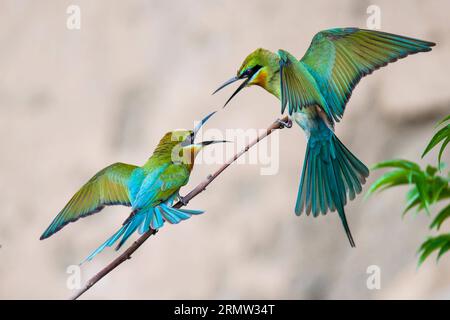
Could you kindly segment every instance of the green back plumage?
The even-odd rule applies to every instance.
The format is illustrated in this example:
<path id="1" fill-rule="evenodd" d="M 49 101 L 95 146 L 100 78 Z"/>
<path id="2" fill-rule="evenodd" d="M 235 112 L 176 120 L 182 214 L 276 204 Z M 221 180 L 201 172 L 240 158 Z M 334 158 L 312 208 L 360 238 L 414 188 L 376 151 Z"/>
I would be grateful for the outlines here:
<path id="1" fill-rule="evenodd" d="M 182 141 L 191 141 L 194 132 L 190 130 L 177 130 L 166 133 L 160 141 L 149 160 L 144 164 L 143 168 L 151 168 L 161 163 L 165 163 L 174 162 L 186 167 L 189 172 L 192 170 L 196 154 L 201 150 L 202 145 L 194 144 L 184 145 Z"/>
<path id="2" fill-rule="evenodd" d="M 150 159 L 154 158 L 165 161 L 170 160 L 173 152 L 174 148 L 178 145 L 190 135 L 193 131 L 185 130 L 179 130 L 177 131 L 171 131 L 166 133 L 161 139 L 155 149 Z"/>

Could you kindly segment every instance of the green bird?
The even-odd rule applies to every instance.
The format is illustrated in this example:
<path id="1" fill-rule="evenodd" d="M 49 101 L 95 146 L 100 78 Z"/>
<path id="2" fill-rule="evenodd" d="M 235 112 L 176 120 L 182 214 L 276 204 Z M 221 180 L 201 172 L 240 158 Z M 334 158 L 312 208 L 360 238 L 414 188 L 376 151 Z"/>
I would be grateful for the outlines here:
<path id="1" fill-rule="evenodd" d="M 194 165 L 195 157 L 204 146 L 226 141 L 205 141 L 198 143 L 193 142 L 202 125 L 215 113 L 213 112 L 205 117 L 193 130 L 177 130 L 166 133 L 162 138 L 148 161 L 141 167 L 134 165 L 122 163 L 115 163 L 101 170 L 88 181 L 70 200 L 40 237 L 41 240 L 48 238 L 69 223 L 98 212 L 108 205 L 118 205 L 131 206 L 132 214 L 126 219 L 121 228 L 89 256 L 85 260 L 90 260 L 105 248 L 113 245 L 118 239 L 122 237 L 116 248 L 117 251 L 136 230 L 141 234 L 147 232 L 151 228 L 156 230 L 162 227 L 165 221 L 176 224 L 195 215 L 203 213 L 203 211 L 172 208 L 175 198 L 184 201 L 179 194 L 180 188 L 187 184 Z"/>
<path id="2" fill-rule="evenodd" d="M 240 91 L 245 87 L 256 85 L 262 87 L 281 101 L 281 114 L 288 108 L 289 121 L 281 124 L 290 127 L 293 119 L 304 131 L 308 140 L 295 209 L 295 214 L 300 215 L 304 212 L 317 217 L 321 213 L 325 215 L 328 211 L 337 211 L 352 247 L 355 246 L 345 215 L 344 207 L 349 199 L 353 200 L 356 194 L 360 193 L 369 173 L 368 168 L 349 151 L 334 133 L 334 124 L 342 119 L 347 104 L 353 90 L 361 78 L 390 63 L 414 53 L 430 51 L 435 43 L 383 32 L 353 28 L 338 28 L 322 31 L 316 34 L 304 56 L 299 60 L 285 50 L 280 50 L 276 53 L 260 48 L 248 55 L 235 76 L 218 88 L 214 93 L 234 82 L 243 78 L 243 82 L 227 101 L 224 106 Z"/>

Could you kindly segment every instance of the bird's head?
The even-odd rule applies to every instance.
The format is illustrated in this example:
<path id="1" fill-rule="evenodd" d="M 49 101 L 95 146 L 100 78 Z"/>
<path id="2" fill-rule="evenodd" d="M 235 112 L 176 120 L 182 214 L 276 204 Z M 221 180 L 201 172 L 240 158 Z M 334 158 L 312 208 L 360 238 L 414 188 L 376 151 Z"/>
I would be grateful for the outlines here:
<path id="1" fill-rule="evenodd" d="M 202 127 L 215 112 L 209 114 L 198 123 L 193 130 L 176 130 L 166 133 L 160 141 L 154 153 L 155 154 L 160 157 L 170 157 L 171 161 L 175 163 L 182 163 L 187 165 L 191 170 L 193 166 L 195 158 L 200 151 L 206 146 L 218 143 L 228 142 L 223 140 L 210 140 L 199 142 L 195 142 L 195 138 Z"/>
<path id="2" fill-rule="evenodd" d="M 261 48 L 254 51 L 246 57 L 238 71 L 236 76 L 233 77 L 220 86 L 213 94 L 225 87 L 239 80 L 244 80 L 238 88 L 227 101 L 224 106 L 225 107 L 237 93 L 247 86 L 257 85 L 263 88 L 269 92 L 277 96 L 279 91 L 279 57 L 274 53 L 268 50 Z"/>

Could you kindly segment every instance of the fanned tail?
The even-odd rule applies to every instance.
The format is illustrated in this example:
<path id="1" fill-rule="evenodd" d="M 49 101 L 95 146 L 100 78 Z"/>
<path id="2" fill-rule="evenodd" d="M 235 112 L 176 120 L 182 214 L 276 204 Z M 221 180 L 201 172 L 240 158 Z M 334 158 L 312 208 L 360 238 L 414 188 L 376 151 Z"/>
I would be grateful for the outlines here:
<path id="1" fill-rule="evenodd" d="M 154 230 L 160 229 L 166 221 L 172 224 L 176 224 L 191 217 L 192 215 L 196 215 L 204 213 L 204 211 L 173 208 L 169 203 L 161 203 L 160 205 L 146 209 L 142 209 L 133 213 L 129 218 L 127 218 L 121 228 L 100 246 L 89 255 L 82 263 L 86 261 L 90 261 L 99 253 L 107 247 L 111 247 L 120 237 L 121 239 L 115 250 L 119 250 L 131 235 L 138 230 L 138 234 L 143 234 L 150 230 L 150 228 Z"/>
<path id="2" fill-rule="evenodd" d="M 309 138 L 307 146 L 295 211 L 298 216 L 304 211 L 308 216 L 312 211 L 313 216 L 317 217 L 320 213 L 325 214 L 329 211 L 337 211 L 344 227 L 351 246 L 354 247 L 355 243 L 351 234 L 345 214 L 344 207 L 347 202 L 347 195 L 350 200 L 354 199 L 356 194 L 360 193 L 365 182 L 369 174 L 368 168 L 349 151 L 329 128 L 320 132 L 313 132 Z"/>

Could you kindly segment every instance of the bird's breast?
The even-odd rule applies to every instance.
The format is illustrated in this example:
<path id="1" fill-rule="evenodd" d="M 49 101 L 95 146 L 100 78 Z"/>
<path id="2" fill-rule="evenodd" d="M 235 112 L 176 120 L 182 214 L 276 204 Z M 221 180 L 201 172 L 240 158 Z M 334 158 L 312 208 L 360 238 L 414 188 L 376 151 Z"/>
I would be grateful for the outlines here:
<path id="1" fill-rule="evenodd" d="M 291 119 L 297 123 L 304 131 L 308 139 L 312 134 L 316 134 L 320 132 L 328 132 L 329 127 L 326 121 L 325 122 L 322 116 L 321 116 L 319 107 L 315 106 L 309 106 L 302 109 L 296 112 L 291 115 Z"/>

